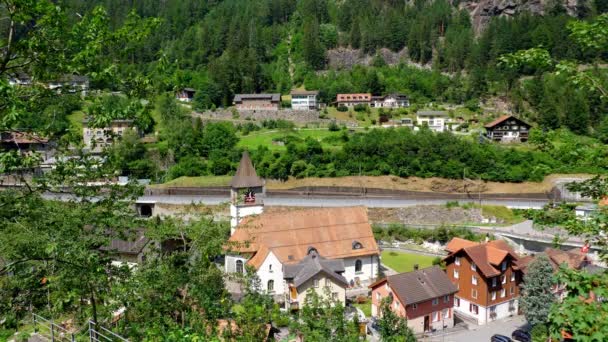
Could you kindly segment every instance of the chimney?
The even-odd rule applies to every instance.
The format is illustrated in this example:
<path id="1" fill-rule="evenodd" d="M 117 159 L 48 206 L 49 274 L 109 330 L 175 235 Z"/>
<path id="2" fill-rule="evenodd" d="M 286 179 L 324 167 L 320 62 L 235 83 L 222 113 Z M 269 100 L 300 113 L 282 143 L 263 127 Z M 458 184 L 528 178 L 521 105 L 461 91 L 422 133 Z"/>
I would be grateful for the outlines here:
<path id="1" fill-rule="evenodd" d="M 414 267 L 414 269 L 416 272 L 419 268 L 419 264 L 414 264 L 413 269 Z"/>

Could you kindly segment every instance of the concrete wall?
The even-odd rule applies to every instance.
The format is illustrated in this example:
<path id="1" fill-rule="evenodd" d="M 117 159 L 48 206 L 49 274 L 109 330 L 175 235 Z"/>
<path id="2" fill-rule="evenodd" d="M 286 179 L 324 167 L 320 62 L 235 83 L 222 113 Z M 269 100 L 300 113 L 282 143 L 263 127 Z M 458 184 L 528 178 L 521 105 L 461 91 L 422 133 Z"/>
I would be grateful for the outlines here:
<path id="1" fill-rule="evenodd" d="M 228 273 L 235 273 L 236 271 L 236 261 L 240 259 L 243 263 L 243 267 L 244 273 L 246 270 L 246 264 L 248 260 L 247 258 L 237 255 L 226 255 L 225 258 L 225 272 Z"/>
<path id="2" fill-rule="evenodd" d="M 351 285 L 351 280 L 355 287 L 357 283 L 354 279 L 358 278 L 361 284 L 368 284 L 375 280 L 377 276 L 378 272 L 378 256 L 366 256 L 347 258 L 344 259 L 345 271 L 343 275 Z M 360 272 L 355 272 L 355 268 L 356 260 L 361 260 L 362 264 L 362 268 Z"/>

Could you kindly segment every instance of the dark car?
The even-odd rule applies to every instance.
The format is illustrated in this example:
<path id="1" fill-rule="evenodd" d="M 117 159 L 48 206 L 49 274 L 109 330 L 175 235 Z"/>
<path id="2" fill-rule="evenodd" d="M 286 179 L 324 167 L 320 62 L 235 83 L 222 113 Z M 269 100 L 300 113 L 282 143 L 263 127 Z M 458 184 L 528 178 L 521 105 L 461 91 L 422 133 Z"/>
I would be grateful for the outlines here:
<path id="1" fill-rule="evenodd" d="M 512 342 L 512 341 L 509 337 L 502 335 L 496 334 L 491 337 L 491 342 Z"/>
<path id="2" fill-rule="evenodd" d="M 529 342 L 531 341 L 531 337 L 530 333 L 526 331 L 521 329 L 516 329 L 518 330 L 513 331 L 511 336 L 513 340 L 523 342 Z"/>

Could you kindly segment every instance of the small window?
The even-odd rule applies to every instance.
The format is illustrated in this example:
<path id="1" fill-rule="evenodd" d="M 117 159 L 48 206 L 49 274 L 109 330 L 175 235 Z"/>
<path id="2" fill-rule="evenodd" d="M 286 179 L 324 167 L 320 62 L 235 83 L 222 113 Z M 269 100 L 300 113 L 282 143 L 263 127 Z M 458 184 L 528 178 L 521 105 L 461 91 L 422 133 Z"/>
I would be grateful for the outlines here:
<path id="1" fill-rule="evenodd" d="M 498 278 L 494 277 L 492 279 L 492 287 L 496 287 L 497 285 L 497 279 Z"/>
<path id="2" fill-rule="evenodd" d="M 438 305 L 439 301 L 438 298 L 434 298 L 432 301 L 432 305 L 435 306 L 433 305 Z"/>
<path id="3" fill-rule="evenodd" d="M 377 301 L 380 301 L 382 297 L 380 293 L 378 292 L 376 292 L 376 297 Z"/>
<path id="4" fill-rule="evenodd" d="M 394 304 L 395 308 L 397 308 L 398 309 L 400 305 L 398 300 L 395 300 L 395 306 Z"/>
<path id="5" fill-rule="evenodd" d="M 453 275 L 455 279 L 459 279 L 459 271 L 455 269 L 454 268 Z"/>
<path id="6" fill-rule="evenodd" d="M 241 260 L 237 260 L 236 263 L 236 273 L 238 273 L 242 274 L 244 272 L 243 265 L 243 261 Z"/>
<path id="7" fill-rule="evenodd" d="M 476 271 L 477 269 L 476 270 L 476 265 L 473 263 L 471 263 L 471 269 L 472 271 Z"/>
<path id="8" fill-rule="evenodd" d="M 474 274 L 471 279 L 473 285 L 477 285 L 478 283 L 477 278 Z"/>
<path id="9" fill-rule="evenodd" d="M 332 295 L 332 300 L 336 301 L 337 299 L 338 301 L 338 294 L 337 292 L 333 292 Z"/>
<path id="10" fill-rule="evenodd" d="M 476 315 L 478 314 L 478 306 L 474 304 L 470 304 L 470 309 L 469 307 L 470 312 Z"/>
<path id="11" fill-rule="evenodd" d="M 438 322 L 440 320 L 440 316 L 438 310 L 437 312 L 433 312 L 432 317 L 432 321 L 434 322 Z"/>
<path id="12" fill-rule="evenodd" d="M 477 296 L 478 294 L 476 289 L 472 289 L 471 292 L 471 297 L 475 299 L 477 299 Z"/>
<path id="13" fill-rule="evenodd" d="M 318 254 L 318 253 L 317 249 L 313 247 L 309 247 L 307 253 L 308 255 L 313 254 L 313 253 Z"/>
<path id="14" fill-rule="evenodd" d="M 319 286 L 319 281 L 318 279 L 314 279 L 313 282 L 313 286 L 314 288 L 318 288 Z"/>
<path id="15" fill-rule="evenodd" d="M 268 280 L 267 285 L 267 291 L 269 292 L 273 292 L 274 290 L 274 280 Z"/>
<path id="16" fill-rule="evenodd" d="M 491 294 L 491 298 L 492 300 L 496 300 L 496 291 L 492 291 Z"/>
<path id="17" fill-rule="evenodd" d="M 502 275 L 501 278 L 501 282 L 502 284 L 506 284 L 507 279 L 506 275 Z"/>
<path id="18" fill-rule="evenodd" d="M 412 307 L 414 310 L 417 309 L 418 305 L 417 307 L 417 304 L 413 304 Z"/>
<path id="19" fill-rule="evenodd" d="M 356 250 L 358 249 L 362 249 L 363 247 L 361 243 L 357 241 L 354 241 L 352 245 L 352 249 Z"/>
<path id="20" fill-rule="evenodd" d="M 355 263 L 355 272 L 362 272 L 362 261 L 358 259 L 357 259 Z"/>
<path id="21" fill-rule="evenodd" d="M 506 289 L 503 288 L 501 291 L 501 298 L 504 298 L 506 295 Z"/>
<path id="22" fill-rule="evenodd" d="M 512 285 L 510 288 L 510 295 L 514 295 L 515 291 L 514 292 L 514 288 Z"/>
<path id="23" fill-rule="evenodd" d="M 515 281 L 515 272 L 512 272 L 510 278 L 512 283 L 513 282 Z"/>
<path id="24" fill-rule="evenodd" d="M 448 303 L 450 299 L 450 297 L 451 296 L 447 295 L 445 296 L 444 297 L 444 303 Z"/>
<path id="25" fill-rule="evenodd" d="M 325 280 L 325 287 L 330 287 L 331 285 L 331 283 L 329 279 L 327 277 Z"/>
<path id="26" fill-rule="evenodd" d="M 506 270 L 507 266 L 507 261 L 503 261 L 501 264 L 501 270 L 504 271 Z"/>
<path id="27" fill-rule="evenodd" d="M 491 306 L 490 308 L 490 312 L 493 313 L 497 312 L 496 311 L 496 306 Z"/>
<path id="28" fill-rule="evenodd" d="M 449 309 L 445 309 L 442 311 L 443 315 L 442 315 L 444 319 L 448 319 L 450 316 L 450 311 Z"/>
<path id="29" fill-rule="evenodd" d="M 456 307 L 460 307 L 460 298 L 456 297 L 454 299 L 454 306 Z"/>
<path id="30" fill-rule="evenodd" d="M 269 264 L 269 272 L 272 273 L 273 272 L 272 265 L 273 264 Z"/>
<path id="31" fill-rule="evenodd" d="M 460 266 L 461 262 L 460 264 L 460 257 L 455 257 L 455 265 Z"/>

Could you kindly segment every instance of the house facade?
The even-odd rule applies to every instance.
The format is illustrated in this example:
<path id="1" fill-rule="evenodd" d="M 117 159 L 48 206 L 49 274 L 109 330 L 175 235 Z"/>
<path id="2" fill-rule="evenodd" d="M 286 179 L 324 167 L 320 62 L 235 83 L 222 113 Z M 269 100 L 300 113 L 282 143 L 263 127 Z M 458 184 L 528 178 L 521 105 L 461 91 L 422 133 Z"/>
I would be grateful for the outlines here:
<path id="1" fill-rule="evenodd" d="M 183 88 L 183 89 L 177 92 L 176 95 L 176 99 L 179 101 L 184 102 L 188 102 L 186 103 L 192 102 L 196 93 L 196 90 L 192 88 Z"/>
<path id="2" fill-rule="evenodd" d="M 318 91 L 295 90 L 291 92 L 291 108 L 295 110 L 319 110 L 318 97 Z"/>
<path id="3" fill-rule="evenodd" d="M 448 120 L 448 114 L 444 111 L 420 111 L 416 113 L 416 118 L 418 126 L 426 126 L 430 129 L 437 132 L 444 132 L 447 128 L 446 123 Z"/>
<path id="4" fill-rule="evenodd" d="M 354 93 L 350 94 L 337 94 L 336 101 L 337 106 L 341 106 L 352 107 L 359 104 L 370 105 L 372 97 L 371 93 Z"/>
<path id="5" fill-rule="evenodd" d="M 519 257 L 504 241 L 498 240 L 485 243 L 478 243 L 466 240 L 455 238 L 447 245 L 446 250 L 450 253 L 444 260 L 446 264 L 446 273 L 451 280 L 459 289 L 454 299 L 454 311 L 465 319 L 481 325 L 491 321 L 508 317 L 517 314 L 518 310 L 519 286 L 521 278 L 517 262 Z"/>
<path id="6" fill-rule="evenodd" d="M 439 266 L 389 276 L 370 285 L 372 292 L 372 317 L 381 317 L 381 303 L 388 298 L 390 310 L 402 317 L 406 317 L 408 326 L 416 333 L 446 329 L 454 326 L 454 317 L 453 313 L 454 295 L 458 292 L 458 288 L 452 283 L 450 279 Z"/>
<path id="7" fill-rule="evenodd" d="M 273 93 L 271 94 L 239 94 L 235 95 L 234 99 L 234 103 L 235 107 L 239 110 L 247 111 L 256 110 L 279 110 L 281 103 L 281 94 L 277 93 Z"/>
<path id="8" fill-rule="evenodd" d="M 330 301 L 333 303 L 340 303 L 343 307 L 345 304 L 347 281 L 342 274 L 344 273 L 344 265 L 342 259 L 337 259 L 329 260 L 319 256 L 315 249 L 311 249 L 308 254 L 302 261 L 297 264 L 288 264 L 283 266 L 283 274 L 285 281 L 286 290 L 285 297 L 285 309 L 297 310 L 308 302 L 307 297 L 310 291 L 315 292 L 319 298 Z"/>
<path id="9" fill-rule="evenodd" d="M 409 107 L 410 103 L 408 98 L 406 95 L 397 93 L 387 95 L 383 96 L 372 96 L 371 106 L 378 108 L 402 108 Z"/>
<path id="10" fill-rule="evenodd" d="M 74 94 L 79 93 L 83 96 L 87 96 L 89 89 L 89 79 L 87 76 L 75 75 L 63 75 L 60 79 L 51 81 L 47 85 L 48 89 L 53 90 L 59 93 L 63 93 L 65 89 L 66 93 L 72 93 Z"/>
<path id="11" fill-rule="evenodd" d="M 529 135 L 530 125 L 522 120 L 511 115 L 505 115 L 500 117 L 492 122 L 483 126 L 486 130 L 486 136 L 493 141 L 502 142 L 527 142 Z"/>
<path id="12" fill-rule="evenodd" d="M 126 130 L 137 130 L 133 124 L 133 120 L 113 120 L 108 127 L 91 127 L 87 118 L 83 122 L 83 139 L 85 147 L 94 153 L 100 153 L 104 148 L 113 144 L 115 138 L 123 135 Z"/>

